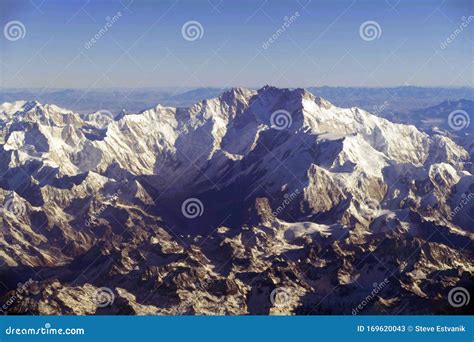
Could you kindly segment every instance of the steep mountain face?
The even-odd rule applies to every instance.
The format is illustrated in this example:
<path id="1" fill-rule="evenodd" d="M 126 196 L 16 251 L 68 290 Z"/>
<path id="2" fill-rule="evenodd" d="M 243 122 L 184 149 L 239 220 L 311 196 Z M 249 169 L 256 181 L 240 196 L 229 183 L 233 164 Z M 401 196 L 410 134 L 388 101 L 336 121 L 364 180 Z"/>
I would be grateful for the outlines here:
<path id="1" fill-rule="evenodd" d="M 379 114 L 390 120 L 401 123 L 414 125 L 421 130 L 430 134 L 440 134 L 449 137 L 459 145 L 465 148 L 472 156 L 474 152 L 474 126 L 470 121 L 470 116 L 474 111 L 474 101 L 465 99 L 458 100 L 450 100 L 442 102 L 436 105 L 425 108 L 408 111 L 404 113 L 393 111 L 388 113 L 384 112 Z"/>
<path id="2" fill-rule="evenodd" d="M 257 91 L 237 88 L 184 109 L 159 106 L 137 114 L 100 112 L 83 115 L 52 105 L 20 101 L 0 105 L 0 201 L 2 208 L 0 239 L 0 294 L 10 313 L 56 314 L 248 314 L 460 313 L 467 307 L 453 308 L 447 298 L 451 287 L 473 288 L 474 186 L 472 155 L 446 136 L 422 133 L 414 126 L 393 123 L 357 108 L 342 109 L 301 89 L 291 90 L 265 87 Z M 18 295 L 17 283 L 21 281 L 26 289 Z"/>

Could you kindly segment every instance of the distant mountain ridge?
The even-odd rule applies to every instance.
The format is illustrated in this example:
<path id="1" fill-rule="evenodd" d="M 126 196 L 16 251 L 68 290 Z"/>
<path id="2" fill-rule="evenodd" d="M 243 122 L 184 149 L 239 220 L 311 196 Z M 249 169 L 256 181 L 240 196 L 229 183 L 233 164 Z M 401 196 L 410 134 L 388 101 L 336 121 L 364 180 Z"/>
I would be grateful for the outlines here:
<path id="1" fill-rule="evenodd" d="M 156 105 L 160 103 L 167 106 L 184 107 L 189 106 L 204 99 L 208 99 L 219 96 L 226 88 L 211 87 L 207 88 L 141 88 L 100 90 L 94 89 L 23 90 L 19 89 L 0 89 L 0 103 L 29 99 L 38 101 L 42 103 L 52 103 L 81 113 L 92 112 L 100 109 L 118 112 L 124 109 L 128 112 L 138 112 Z M 431 88 L 417 87 L 369 88 L 345 87 L 324 87 L 309 87 L 307 90 L 330 101 L 340 107 L 347 107 L 356 106 L 377 114 L 397 114 L 433 106 L 447 100 L 457 101 L 461 99 L 474 100 L 474 88 Z"/>

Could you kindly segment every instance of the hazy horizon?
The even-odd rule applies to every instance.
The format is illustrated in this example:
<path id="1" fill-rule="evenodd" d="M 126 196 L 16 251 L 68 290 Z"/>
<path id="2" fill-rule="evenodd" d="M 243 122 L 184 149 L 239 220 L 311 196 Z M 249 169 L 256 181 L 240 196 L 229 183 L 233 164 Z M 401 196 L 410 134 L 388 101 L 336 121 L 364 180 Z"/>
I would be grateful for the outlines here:
<path id="1" fill-rule="evenodd" d="M 145 88 L 125 88 L 79 89 L 75 88 L 51 89 L 41 89 L 37 91 L 33 89 L 1 89 L 0 94 L 0 103 L 20 101 L 37 101 L 43 104 L 53 104 L 82 113 L 88 113 L 100 110 L 106 110 L 117 113 L 122 111 L 131 112 L 138 112 L 161 105 L 176 107 L 187 107 L 204 100 L 219 97 L 223 92 L 233 88 L 215 87 L 203 87 L 199 88 L 185 87 L 149 87 Z M 379 112 L 381 107 L 386 113 L 405 113 L 438 105 L 446 101 L 458 101 L 463 100 L 474 101 L 474 92 L 472 87 L 418 87 L 408 86 L 389 88 L 335 87 L 325 86 L 321 87 L 305 87 L 304 89 L 341 107 L 350 107 L 357 106 L 366 110 Z M 261 87 L 249 88 L 255 90 L 263 89 Z"/>
<path id="2" fill-rule="evenodd" d="M 95 88 L 79 87 L 60 87 L 56 88 L 52 87 L 51 88 L 31 87 L 27 88 L 15 87 L 5 87 L 1 86 L 0 89 L 8 91 L 17 91 L 33 90 L 35 89 L 45 91 L 83 90 L 90 91 L 126 90 L 134 89 L 147 90 L 167 90 L 174 89 L 185 90 L 212 89 L 231 89 L 238 88 L 259 89 L 268 86 L 279 88 L 295 89 L 300 88 L 306 89 L 311 88 L 337 88 L 360 89 L 384 89 L 407 88 L 434 89 L 474 89 L 473 85 L 446 86 L 438 85 L 427 86 L 409 85 L 370 86 L 359 86 L 319 85 L 297 86 L 289 86 L 287 87 L 268 84 L 253 86 L 249 86 L 233 85 L 235 86 L 223 85 L 194 87 L 184 86 L 180 87 L 172 86 L 157 86 L 135 87 L 99 87 Z"/>
<path id="3" fill-rule="evenodd" d="M 472 86 L 473 6 L 469 0 L 414 2 L 406 1 L 301 1 L 228 1 L 214 2 L 168 1 L 152 2 L 118 1 L 93 2 L 83 1 L 50 1 L 40 2 L 2 0 L 0 18 L 6 36 L 1 39 L 1 60 L 0 87 L 5 88 L 46 89 L 84 89 L 164 87 L 222 87 L 227 88 L 237 85 L 253 88 L 266 84 L 282 87 L 395 87 L 407 85 L 426 87 Z M 7 37 L 6 33 L 16 34 L 8 24 L 13 23 L 20 29 L 19 36 Z"/>

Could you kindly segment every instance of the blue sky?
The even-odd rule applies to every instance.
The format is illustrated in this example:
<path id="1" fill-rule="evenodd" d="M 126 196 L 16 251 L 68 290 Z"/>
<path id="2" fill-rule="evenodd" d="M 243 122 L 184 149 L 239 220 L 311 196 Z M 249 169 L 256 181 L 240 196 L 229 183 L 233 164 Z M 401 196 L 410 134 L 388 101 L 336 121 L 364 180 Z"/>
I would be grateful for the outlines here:
<path id="1" fill-rule="evenodd" d="M 446 48 L 441 48 L 441 44 L 474 13 L 473 2 L 469 0 L 371 1 L 318 1 L 314 0 L 260 1 L 236 0 L 152 1 L 148 0 L 94 1 L 2 0 L 0 6 L 0 23 L 2 30 L 10 21 L 20 21 L 25 27 L 25 38 L 11 41 L 0 35 L 1 86 L 25 88 L 196 87 L 260 86 L 266 84 L 285 87 L 330 86 L 350 86 L 373 87 L 407 85 L 434 86 L 473 86 L 474 17 Z M 191 20 L 199 22 L 203 28 L 202 37 L 191 42 L 183 38 L 182 25 Z M 363 40 L 360 34 L 360 26 L 367 21 L 375 21 L 381 29 L 375 40 Z M 85 46 L 118 11 L 122 15 L 88 50 Z M 261 46 L 297 11 L 299 16 L 265 49 Z"/>

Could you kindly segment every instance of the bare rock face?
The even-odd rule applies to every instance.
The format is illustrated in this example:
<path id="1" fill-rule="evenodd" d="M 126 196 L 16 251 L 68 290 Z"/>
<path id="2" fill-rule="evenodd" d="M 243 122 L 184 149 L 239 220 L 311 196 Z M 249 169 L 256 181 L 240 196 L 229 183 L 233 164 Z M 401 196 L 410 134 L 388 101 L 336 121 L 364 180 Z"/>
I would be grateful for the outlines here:
<path id="1" fill-rule="evenodd" d="M 259 90 L 235 89 L 187 108 L 157 107 L 135 114 L 92 113 L 84 116 L 56 106 L 22 101 L 1 104 L 0 165 L 0 296 L 2 313 L 25 314 L 227 315 L 250 314 L 457 314 L 471 309 L 468 305 L 451 306 L 452 288 L 461 287 L 468 291 L 473 288 L 474 178 L 472 174 L 472 154 L 445 136 L 424 134 L 412 126 L 393 123 L 357 108 L 340 108 L 301 89 L 279 89 L 267 86 Z"/>

